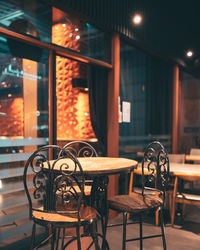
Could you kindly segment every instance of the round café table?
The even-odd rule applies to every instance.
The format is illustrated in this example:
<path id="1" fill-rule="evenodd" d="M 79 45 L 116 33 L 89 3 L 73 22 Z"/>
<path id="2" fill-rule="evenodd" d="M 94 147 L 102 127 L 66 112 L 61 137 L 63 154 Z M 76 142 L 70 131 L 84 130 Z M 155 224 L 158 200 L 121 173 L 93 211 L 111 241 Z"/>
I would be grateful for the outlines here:
<path id="1" fill-rule="evenodd" d="M 137 168 L 138 162 L 134 160 L 125 158 L 111 157 L 77 157 L 78 160 L 83 170 L 84 174 L 88 177 L 92 179 L 91 202 L 96 204 L 98 211 L 102 214 L 107 214 L 107 202 L 106 204 L 107 196 L 107 187 L 109 180 L 108 176 L 111 175 L 124 173 L 123 174 L 131 173 L 130 172 Z M 62 170 L 71 172 L 74 168 L 74 163 L 71 159 L 67 158 L 62 158 L 64 159 L 60 159 L 55 163 L 54 159 L 50 161 L 50 164 L 54 164 L 53 169 L 56 173 Z M 47 169 L 47 164 L 43 166 Z"/>
<path id="2" fill-rule="evenodd" d="M 130 172 L 137 168 L 138 162 L 134 160 L 125 158 L 111 157 L 77 157 L 78 160 L 83 170 L 84 174 L 88 177 L 92 179 L 92 186 L 91 199 L 92 203 L 95 203 L 98 210 L 101 214 L 107 214 L 107 202 L 106 204 L 107 196 L 107 187 L 109 179 L 108 176 L 111 175 L 124 173 L 123 174 L 131 173 Z M 62 170 L 67 172 L 67 171 L 71 172 L 74 168 L 74 163 L 71 159 L 67 158 L 62 158 L 64 159 L 60 159 L 55 163 L 54 159 L 50 161 L 50 164 L 54 164 L 53 169 L 55 173 Z M 48 166 L 44 164 L 44 168 L 48 168 Z"/>
<path id="3" fill-rule="evenodd" d="M 125 158 L 109 157 L 79 157 L 77 158 L 82 168 L 85 175 L 103 175 L 118 174 L 123 172 L 127 172 L 128 173 L 133 170 L 137 167 L 138 162 L 134 160 Z M 54 166 L 54 171 L 60 171 L 60 167 L 63 163 L 63 166 L 66 165 L 69 167 L 66 169 L 63 168 L 63 170 L 68 171 L 72 171 L 74 167 L 74 165 L 72 161 L 68 158 L 63 158 L 58 161 Z M 52 164 L 55 161 L 53 160 L 49 162 Z"/>

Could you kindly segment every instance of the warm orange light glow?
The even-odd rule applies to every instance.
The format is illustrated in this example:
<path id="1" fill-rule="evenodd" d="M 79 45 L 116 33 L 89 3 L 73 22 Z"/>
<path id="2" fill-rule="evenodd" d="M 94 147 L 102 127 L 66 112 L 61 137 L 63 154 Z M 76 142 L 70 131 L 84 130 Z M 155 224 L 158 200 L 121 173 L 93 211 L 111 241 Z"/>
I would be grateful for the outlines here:
<path id="1" fill-rule="evenodd" d="M 7 115 L 3 117 L 0 117 L 0 125 L 1 123 L 0 130 L 0 135 L 3 136 L 23 136 L 23 128 L 24 130 L 23 121 L 23 98 L 19 97 L 20 98 L 8 98 L 10 99 L 5 98 L 1 98 L 0 103 L 0 112 L 4 113 Z"/>
<path id="2" fill-rule="evenodd" d="M 97 140 L 93 131 L 90 118 L 89 105 L 89 97 L 88 92 L 82 92 L 78 89 L 72 87 L 72 78 L 81 78 L 82 72 L 80 68 L 80 63 L 63 57 L 57 56 L 56 59 L 56 85 L 57 107 L 57 135 L 58 139 L 69 140 L 84 139 L 82 140 L 91 139 Z M 52 40 L 55 44 L 78 51 L 80 47 L 80 38 L 79 29 L 72 24 L 67 23 L 65 24 L 57 24 L 53 25 L 52 30 Z"/>

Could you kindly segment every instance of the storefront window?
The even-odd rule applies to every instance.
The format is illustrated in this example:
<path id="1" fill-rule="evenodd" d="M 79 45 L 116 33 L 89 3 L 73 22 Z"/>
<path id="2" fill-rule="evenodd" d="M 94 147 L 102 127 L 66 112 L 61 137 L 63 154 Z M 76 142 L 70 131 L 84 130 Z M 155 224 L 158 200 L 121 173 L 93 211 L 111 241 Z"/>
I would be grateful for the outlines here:
<path id="1" fill-rule="evenodd" d="M 151 141 L 157 139 L 163 143 L 169 153 L 171 149 L 171 109 L 172 101 L 171 103 L 172 73 L 172 67 L 169 65 L 138 49 L 126 44 L 122 40 L 120 47 L 120 93 L 119 108 L 121 113 L 119 129 L 119 140 L 120 156 L 130 157 L 136 160 L 137 152 L 143 151 L 144 147 Z"/>
<path id="2" fill-rule="evenodd" d="M 58 45 L 75 51 L 87 56 L 97 59 L 105 61 L 110 63 L 111 54 L 110 53 L 110 49 L 111 43 L 110 34 L 104 32 L 98 29 L 92 25 L 86 22 L 82 22 L 77 18 L 73 17 L 67 13 L 53 7 L 53 15 L 52 38 L 52 42 Z"/>
<path id="3" fill-rule="evenodd" d="M 27 199 L 24 193 L 24 188 L 22 179 L 24 164 L 33 151 L 42 146 L 48 144 L 49 140 L 49 130 L 48 91 L 48 55 L 46 51 L 42 51 L 40 62 L 25 58 L 20 58 L 13 55 L 3 37 L 0 37 L 0 201 L 1 219 L 0 223 L 1 231 L 0 237 L 1 247 L 7 247 L 7 244 L 11 244 L 16 241 L 25 239 L 31 233 L 32 223 L 29 219 L 27 205 Z"/>
<path id="4" fill-rule="evenodd" d="M 42 0 L 34 0 L 30 1 L 24 0 L 2 0 L 0 3 L 0 27 L 7 29 L 26 35 L 35 37 L 40 40 L 44 42 L 51 42 L 51 36 L 52 8 Z"/>
<path id="5" fill-rule="evenodd" d="M 179 123 L 179 132 L 178 151 L 181 153 L 190 153 L 190 149 L 193 148 L 200 148 L 200 119 L 198 113 L 199 115 L 200 109 L 200 79 L 197 78 L 183 71 L 180 71 L 179 77 L 180 81 L 180 88 Z"/>

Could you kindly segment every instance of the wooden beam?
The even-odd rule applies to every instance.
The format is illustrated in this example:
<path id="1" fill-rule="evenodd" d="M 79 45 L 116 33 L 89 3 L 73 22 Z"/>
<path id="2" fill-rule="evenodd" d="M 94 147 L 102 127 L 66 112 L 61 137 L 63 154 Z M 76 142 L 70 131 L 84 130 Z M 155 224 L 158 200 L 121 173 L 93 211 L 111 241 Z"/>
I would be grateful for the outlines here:
<path id="1" fill-rule="evenodd" d="M 173 71 L 173 100 L 172 123 L 172 153 L 177 153 L 178 151 L 178 127 L 179 107 L 179 99 L 180 93 L 179 88 L 180 90 L 179 75 L 179 69 L 178 65 L 175 65 Z"/>
<path id="2" fill-rule="evenodd" d="M 113 34 L 112 39 L 112 63 L 113 69 L 109 72 L 108 87 L 108 122 L 107 151 L 107 155 L 111 157 L 118 157 L 119 153 L 119 133 L 118 112 L 118 98 L 119 94 L 120 76 L 120 39 L 118 34 Z M 110 176 L 109 178 L 108 193 L 108 197 L 117 194 L 118 190 L 118 176 Z"/>
<path id="3" fill-rule="evenodd" d="M 56 51 L 57 55 L 69 57 L 71 59 L 78 60 L 85 63 L 91 63 L 100 66 L 105 67 L 109 69 L 112 69 L 112 65 L 103 61 L 97 59 L 91 58 L 71 50 L 67 48 L 61 47 L 55 44 L 50 43 L 46 43 L 39 40 L 35 38 L 29 37 L 25 35 L 21 34 L 18 33 L 10 30 L 6 30 L 6 29 L 0 27 L 0 35 L 1 35 L 7 38 L 11 38 L 18 41 L 38 47 L 44 49 Z"/>

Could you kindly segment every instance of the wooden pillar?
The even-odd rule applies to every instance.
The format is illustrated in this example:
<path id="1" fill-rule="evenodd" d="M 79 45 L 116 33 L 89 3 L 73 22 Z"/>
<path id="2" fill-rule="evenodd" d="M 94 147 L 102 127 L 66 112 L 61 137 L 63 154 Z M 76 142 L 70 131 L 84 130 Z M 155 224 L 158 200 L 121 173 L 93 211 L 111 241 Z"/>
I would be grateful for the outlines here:
<path id="1" fill-rule="evenodd" d="M 172 115 L 172 153 L 177 153 L 178 151 L 178 129 L 179 107 L 179 101 L 180 103 L 179 96 L 180 96 L 179 92 L 180 87 L 179 78 L 179 69 L 178 65 L 175 65 L 173 71 L 173 105 L 172 110 L 173 108 Z"/>
<path id="2" fill-rule="evenodd" d="M 119 133 L 118 112 L 118 98 L 119 94 L 120 76 L 120 39 L 118 34 L 113 34 L 112 39 L 112 63 L 113 67 L 112 72 L 111 70 L 109 74 L 108 85 L 108 131 L 107 148 L 107 152 L 108 156 L 113 157 L 118 157 L 119 153 Z M 111 196 L 117 194 L 118 188 L 118 176 L 114 175 L 115 176 L 110 176 L 109 180 L 108 191 L 108 196 Z"/>

